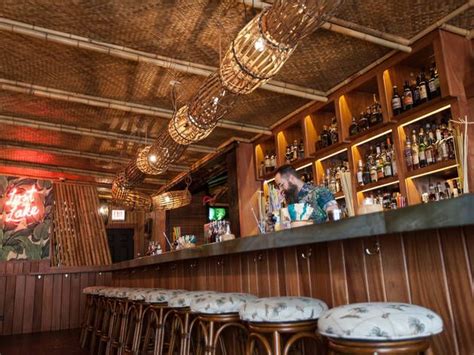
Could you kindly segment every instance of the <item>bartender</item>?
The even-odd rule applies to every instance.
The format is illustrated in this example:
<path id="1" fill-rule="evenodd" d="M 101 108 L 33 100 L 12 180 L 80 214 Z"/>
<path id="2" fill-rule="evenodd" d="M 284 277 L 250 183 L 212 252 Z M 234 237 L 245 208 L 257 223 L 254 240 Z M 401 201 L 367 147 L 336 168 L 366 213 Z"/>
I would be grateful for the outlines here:
<path id="1" fill-rule="evenodd" d="M 277 169 L 275 176 L 275 182 L 277 187 L 284 195 L 287 204 L 298 203 L 305 203 L 313 208 L 313 212 L 310 217 L 315 223 L 324 223 L 327 219 L 327 212 L 330 210 L 337 209 L 338 205 L 334 198 L 333 194 L 325 187 L 314 186 L 313 184 L 302 181 L 297 172 L 291 165 L 283 165 Z"/>

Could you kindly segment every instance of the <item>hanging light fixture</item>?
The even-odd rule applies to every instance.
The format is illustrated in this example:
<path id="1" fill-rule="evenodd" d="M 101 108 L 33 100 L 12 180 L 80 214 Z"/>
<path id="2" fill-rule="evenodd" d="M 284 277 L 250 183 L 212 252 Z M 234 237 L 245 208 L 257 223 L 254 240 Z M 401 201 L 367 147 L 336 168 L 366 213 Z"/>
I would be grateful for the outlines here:
<path id="1" fill-rule="evenodd" d="M 158 156 L 150 153 L 151 146 L 146 146 L 145 148 L 141 149 L 137 155 L 136 164 L 138 168 L 142 173 L 150 175 L 158 175 L 163 173 L 165 171 L 158 169 L 154 168 L 154 166 L 159 160 Z"/>
<path id="2" fill-rule="evenodd" d="M 157 159 L 148 159 L 148 162 L 151 168 L 162 173 L 166 172 L 169 167 L 169 165 L 178 160 L 186 150 L 187 146 L 179 143 L 171 137 L 168 130 L 163 130 L 150 148 L 148 156 L 153 156 Z"/>
<path id="3" fill-rule="evenodd" d="M 190 204 L 192 200 L 192 196 L 189 190 L 189 186 L 191 183 L 191 178 L 188 176 L 185 181 L 186 183 L 186 189 L 182 190 L 169 191 L 153 197 L 152 199 L 153 207 L 154 209 L 165 210 L 169 210 L 178 208 L 183 207 Z"/>
<path id="4" fill-rule="evenodd" d="M 201 85 L 196 95 L 194 95 L 190 103 L 180 108 L 170 121 L 168 127 L 169 134 L 178 144 L 188 145 L 199 141 L 207 137 L 214 129 L 218 122 L 234 105 L 236 101 L 237 95 L 229 91 L 223 86 L 218 73 L 214 73 L 207 78 L 205 82 Z"/>

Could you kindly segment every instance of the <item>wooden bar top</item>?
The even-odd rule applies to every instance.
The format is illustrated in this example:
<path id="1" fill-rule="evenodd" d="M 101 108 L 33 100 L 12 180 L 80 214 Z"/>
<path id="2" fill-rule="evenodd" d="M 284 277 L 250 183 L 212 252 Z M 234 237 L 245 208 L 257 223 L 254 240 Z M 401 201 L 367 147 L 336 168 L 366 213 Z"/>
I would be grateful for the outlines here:
<path id="1" fill-rule="evenodd" d="M 131 268 L 151 266 L 171 262 L 248 252 L 289 247 L 324 242 L 374 236 L 381 236 L 404 232 L 409 232 L 460 226 L 474 225 L 474 194 L 466 194 L 458 198 L 417 205 L 395 210 L 368 214 L 344 219 L 339 221 L 307 226 L 232 240 L 224 242 L 203 245 L 193 248 L 169 252 L 155 256 L 147 256 L 106 266 L 74 267 L 59 267 L 36 273 L 37 274 L 87 272 L 102 272 L 122 270 Z M 247 223 L 254 223 L 253 219 Z"/>

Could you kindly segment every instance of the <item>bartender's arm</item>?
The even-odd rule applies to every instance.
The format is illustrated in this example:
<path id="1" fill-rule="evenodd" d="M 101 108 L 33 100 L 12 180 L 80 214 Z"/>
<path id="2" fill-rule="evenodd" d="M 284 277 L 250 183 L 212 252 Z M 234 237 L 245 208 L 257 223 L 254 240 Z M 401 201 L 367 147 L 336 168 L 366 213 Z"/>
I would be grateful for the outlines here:
<path id="1" fill-rule="evenodd" d="M 338 205 L 335 199 L 333 194 L 325 187 L 316 187 L 312 193 L 312 206 L 314 210 L 312 216 L 311 216 L 315 223 L 324 223 L 327 219 L 327 212 L 334 209 L 338 209 Z"/>

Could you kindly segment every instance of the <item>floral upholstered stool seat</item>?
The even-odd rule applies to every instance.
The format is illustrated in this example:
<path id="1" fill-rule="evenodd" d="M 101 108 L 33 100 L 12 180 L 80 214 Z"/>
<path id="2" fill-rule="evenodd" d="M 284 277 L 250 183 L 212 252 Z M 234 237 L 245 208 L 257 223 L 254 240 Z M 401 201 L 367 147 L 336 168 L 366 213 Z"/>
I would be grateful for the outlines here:
<path id="1" fill-rule="evenodd" d="M 197 352 L 197 346 L 191 353 L 190 344 L 191 334 L 194 328 L 195 332 L 199 334 L 200 328 L 194 326 L 198 319 L 190 309 L 190 305 L 194 299 L 217 293 L 214 291 L 190 291 L 181 293 L 179 295 L 172 297 L 168 301 L 168 306 L 171 310 L 170 316 L 172 319 L 171 324 L 172 332 L 169 343 L 169 349 L 168 353 L 175 353 L 175 351 L 181 355 L 183 355 Z"/>
<path id="2" fill-rule="evenodd" d="M 126 322 L 125 339 L 123 349 L 123 353 L 139 354 L 137 353 L 145 352 L 150 348 L 154 348 L 154 353 L 161 354 L 163 345 L 165 325 L 170 309 L 168 306 L 168 300 L 173 297 L 185 292 L 184 290 L 170 290 L 153 288 L 130 291 L 127 299 L 132 303 L 127 311 Z M 144 337 L 142 335 L 145 328 Z"/>
<path id="3" fill-rule="evenodd" d="M 190 305 L 191 312 L 195 313 L 200 326 L 204 333 L 203 335 L 205 342 L 205 355 L 216 355 L 216 347 L 219 343 L 223 353 L 244 354 L 245 350 L 242 346 L 244 339 L 238 339 L 247 335 L 247 330 L 240 320 L 239 313 L 240 308 L 248 302 L 256 299 L 257 297 L 249 294 L 241 293 L 210 293 L 192 299 Z M 232 342 L 232 350 L 230 344 L 225 344 L 222 337 L 220 337 L 221 333 L 228 328 L 235 330 Z"/>
<path id="4" fill-rule="evenodd" d="M 317 342 L 317 346 L 322 348 L 322 342 L 316 332 L 319 316 L 328 309 L 326 303 L 317 299 L 306 297 L 270 297 L 268 298 L 261 298 L 247 302 L 240 310 L 240 316 L 241 320 L 247 322 L 250 332 L 249 340 L 247 344 L 247 353 L 253 355 L 256 342 L 263 346 L 267 354 L 288 354 L 293 345 L 297 346 L 297 341 L 303 338 L 308 338 L 313 339 Z M 286 342 L 282 342 L 282 334 L 286 335 Z"/>
<path id="5" fill-rule="evenodd" d="M 328 338 L 329 348 L 334 353 L 355 354 L 390 353 L 417 354 L 428 349 L 430 337 L 443 331 L 443 322 L 439 315 L 426 308 L 412 304 L 384 302 L 376 302 L 374 303 L 365 303 L 351 304 L 338 307 L 329 310 L 322 315 L 319 321 L 318 329 L 320 333 Z"/>
<path id="6" fill-rule="evenodd" d="M 80 344 L 81 348 L 85 348 L 87 346 L 88 340 L 90 340 L 89 336 L 94 332 L 94 325 L 99 302 L 100 295 L 100 291 L 107 288 L 107 286 L 90 286 L 83 289 L 82 293 L 86 295 L 86 305 L 83 317 L 81 328 Z"/>

